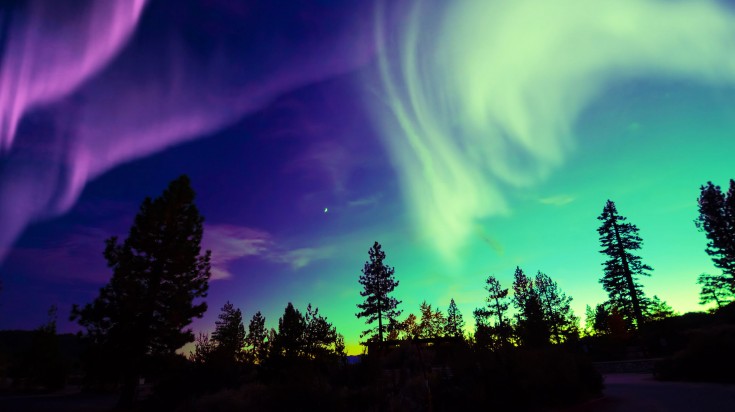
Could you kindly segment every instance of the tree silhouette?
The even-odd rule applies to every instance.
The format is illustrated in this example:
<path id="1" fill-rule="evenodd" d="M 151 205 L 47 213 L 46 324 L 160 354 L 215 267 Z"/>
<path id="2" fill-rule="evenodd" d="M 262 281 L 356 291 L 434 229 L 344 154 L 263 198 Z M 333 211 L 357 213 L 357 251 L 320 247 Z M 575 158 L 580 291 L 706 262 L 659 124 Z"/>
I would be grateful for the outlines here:
<path id="1" fill-rule="evenodd" d="M 199 333 L 196 337 L 195 342 L 195 346 L 194 351 L 190 354 L 189 359 L 193 362 L 201 365 L 206 364 L 211 361 L 212 355 L 215 349 L 215 345 L 211 340 L 208 334 L 204 333 Z"/>
<path id="2" fill-rule="evenodd" d="M 635 225 L 628 223 L 626 218 L 618 214 L 615 204 L 608 200 L 601 214 L 598 218 L 602 223 L 598 230 L 602 248 L 600 252 L 609 258 L 603 263 L 604 273 L 600 281 L 604 290 L 608 293 L 610 302 L 623 314 L 629 324 L 638 327 L 643 323 L 647 301 L 637 277 L 642 276 L 650 276 L 651 267 L 642 263 L 641 257 L 631 252 L 641 249 L 642 240 L 639 234 L 639 230 Z"/>
<path id="3" fill-rule="evenodd" d="M 619 338 L 624 337 L 628 331 L 628 323 L 617 307 L 608 301 L 597 305 L 592 313 L 591 323 L 594 331 L 598 334 L 603 334 L 613 336 Z"/>
<path id="4" fill-rule="evenodd" d="M 585 309 L 585 321 L 583 331 L 583 336 L 591 336 L 597 333 L 595 326 L 595 318 L 596 310 L 594 309 L 588 304 Z"/>
<path id="5" fill-rule="evenodd" d="M 700 231 L 704 231 L 708 240 L 705 252 L 712 258 L 714 265 L 722 270 L 722 275 L 708 275 L 708 281 L 714 285 L 729 285 L 730 290 L 735 294 L 735 180 L 731 179 L 729 191 L 725 195 L 719 187 L 710 182 L 701 187 L 701 192 L 698 202 L 700 215 L 695 222 Z"/>
<path id="6" fill-rule="evenodd" d="M 248 327 L 248 332 L 245 340 L 247 351 L 252 362 L 257 363 L 261 363 L 266 359 L 268 352 L 267 332 L 265 326 L 265 319 L 259 310 L 253 316 Z"/>
<path id="7" fill-rule="evenodd" d="M 402 323 L 401 321 L 399 327 L 403 334 L 403 339 L 418 339 L 421 333 L 420 325 L 419 325 L 417 317 L 411 312 Z"/>
<path id="8" fill-rule="evenodd" d="M 579 319 L 573 313 L 570 305 L 573 297 L 568 297 L 548 275 L 538 271 L 535 279 L 534 286 L 537 291 L 546 323 L 549 328 L 552 343 L 561 343 L 573 337 L 577 337 L 579 333 L 578 328 Z"/>
<path id="9" fill-rule="evenodd" d="M 284 357 L 291 360 L 295 358 L 320 359 L 333 359 L 331 356 L 344 357 L 344 337 L 336 332 L 335 328 L 324 316 L 320 315 L 318 309 L 309 304 L 304 315 L 289 302 L 283 316 L 279 319 L 277 332 L 272 330 L 268 340 L 273 343 L 270 346 L 270 355 L 277 357 Z M 262 323 L 259 318 L 255 323 L 255 335 L 259 335 Z"/>
<path id="10" fill-rule="evenodd" d="M 245 342 L 245 332 L 242 318 L 242 314 L 239 308 L 235 308 L 233 304 L 228 301 L 223 306 L 216 322 L 215 330 L 212 334 L 211 339 L 215 344 L 217 353 L 224 361 L 243 361 L 243 349 Z"/>
<path id="11" fill-rule="evenodd" d="M 509 290 L 501 287 L 500 283 L 494 276 L 490 275 L 486 280 L 485 290 L 489 293 L 486 299 L 486 307 L 477 309 L 473 312 L 476 322 L 476 341 L 489 343 L 494 342 L 500 347 L 505 346 L 508 342 L 512 331 L 505 314 L 509 308 L 508 298 Z M 478 330 L 480 335 L 478 341 Z"/>
<path id="12" fill-rule="evenodd" d="M 438 310 L 434 311 L 430 305 L 423 301 L 420 307 L 421 319 L 419 325 L 419 337 L 423 339 L 443 337 L 446 321 L 443 314 Z"/>
<path id="13" fill-rule="evenodd" d="M 485 289 L 489 295 L 485 299 L 486 305 L 485 314 L 496 321 L 493 327 L 493 334 L 500 345 L 503 346 L 507 344 L 510 337 L 511 329 L 505 314 L 510 306 L 508 302 L 508 288 L 504 289 L 500 286 L 500 282 L 492 275 L 485 280 Z"/>
<path id="14" fill-rule="evenodd" d="M 369 251 L 369 260 L 365 262 L 359 282 L 365 289 L 359 293 L 365 298 L 365 302 L 356 306 L 362 311 L 356 314 L 357 318 L 366 318 L 366 324 L 372 324 L 377 321 L 378 325 L 364 331 L 360 337 L 368 336 L 368 341 L 377 339 L 379 342 L 383 342 L 383 336 L 388 328 L 392 329 L 397 323 L 396 319 L 402 312 L 396 308 L 401 302 L 390 295 L 399 284 L 394 278 L 394 268 L 384 265 L 385 255 L 379 243 L 375 242 Z"/>
<path id="15" fill-rule="evenodd" d="M 526 275 L 518 266 L 514 274 L 513 291 L 513 303 L 517 310 L 516 317 L 517 326 L 516 331 L 518 337 L 522 344 L 535 347 L 543 346 L 549 343 L 551 333 L 549 328 L 541 299 L 532 279 Z"/>
<path id="16" fill-rule="evenodd" d="M 337 335 L 335 327 L 327 321 L 326 317 L 319 315 L 318 308 L 314 308 L 309 304 L 305 315 L 304 346 L 304 351 L 306 356 L 313 359 L 318 358 L 323 358 L 330 353 L 334 352 L 336 348 Z"/>
<path id="17" fill-rule="evenodd" d="M 124 383 L 120 401 L 122 406 L 129 406 L 132 402 L 137 377 L 147 356 L 172 356 L 175 350 L 194 340 L 192 331 L 185 328 L 193 318 L 202 316 L 207 307 L 205 302 L 194 304 L 195 300 L 206 296 L 210 274 L 210 251 L 201 254 L 200 244 L 203 232 L 203 219 L 194 203 L 195 194 L 186 175 L 172 181 L 160 197 L 143 201 L 127 239 L 120 244 L 115 236 L 107 240 L 104 255 L 113 272 L 111 280 L 101 289 L 98 298 L 81 308 L 74 305 L 71 318 L 87 329 L 87 335 L 93 344 L 102 346 L 117 360 Z"/>
<path id="18" fill-rule="evenodd" d="M 448 309 L 446 322 L 445 329 L 445 334 L 448 336 L 460 338 L 463 337 L 464 322 L 463 317 L 456 304 L 452 297 Z"/>
<path id="19" fill-rule="evenodd" d="M 712 275 L 705 273 L 699 275 L 697 282 L 701 286 L 700 295 L 700 304 L 705 305 L 714 302 L 718 309 L 735 299 L 735 291 L 732 285 L 729 281 L 730 277 L 723 275 Z"/>
<path id="20" fill-rule="evenodd" d="M 303 354 L 304 344 L 304 339 L 306 324 L 304 317 L 299 310 L 294 308 L 293 304 L 289 302 L 286 307 L 283 315 L 278 322 L 278 330 L 275 336 L 273 349 L 276 356 L 284 356 L 287 358 L 293 358 Z"/>
<path id="21" fill-rule="evenodd" d="M 651 299 L 647 309 L 646 318 L 650 321 L 659 321 L 677 315 L 673 308 L 664 301 L 654 295 Z"/>

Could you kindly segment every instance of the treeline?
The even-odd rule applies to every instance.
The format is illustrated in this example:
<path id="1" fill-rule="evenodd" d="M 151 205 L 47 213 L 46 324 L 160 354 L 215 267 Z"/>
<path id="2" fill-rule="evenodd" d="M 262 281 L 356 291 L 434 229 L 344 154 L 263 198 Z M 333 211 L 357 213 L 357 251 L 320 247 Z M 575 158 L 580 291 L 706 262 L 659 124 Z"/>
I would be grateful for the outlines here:
<path id="1" fill-rule="evenodd" d="M 639 279 L 654 271 L 638 254 L 643 242 L 637 227 L 619 213 L 611 200 L 603 206 L 598 231 L 604 263 L 600 282 L 609 300 L 587 309 L 584 328 L 570 306 L 572 300 L 549 275 L 539 271 L 533 276 L 516 267 L 511 285 L 504 286 L 493 274 L 485 278 L 485 302 L 473 311 L 474 331 L 470 332 L 453 298 L 445 313 L 424 301 L 417 312 L 402 317 L 401 302 L 394 295 L 400 284 L 378 241 L 373 244 L 358 280 L 363 300 L 355 315 L 369 327 L 360 335 L 370 355 L 354 366 L 346 362 L 344 338 L 318 309 L 309 304 L 303 312 L 288 303 L 275 328 L 266 328 L 266 318 L 258 311 L 245 327 L 241 311 L 228 301 L 222 308 L 212 334 L 195 335 L 188 325 L 207 311 L 206 299 L 211 269 L 211 252 L 200 250 L 204 222 L 194 202 L 194 193 L 186 176 L 179 177 L 158 198 L 145 198 L 126 239 L 109 238 L 103 253 L 114 275 L 92 303 L 73 308 L 71 318 L 84 327 L 82 364 L 87 388 L 120 388 L 120 406 L 129 407 L 141 396 L 141 377 L 155 383 L 155 393 L 143 404 L 153 409 L 172 409 L 173 404 L 184 410 L 234 409 L 405 410 L 450 410 L 490 402 L 501 407 L 533 407 L 572 402 L 601 391 L 601 380 L 584 353 L 626 356 L 632 345 L 644 346 L 644 341 L 663 341 L 675 313 L 665 302 L 645 294 Z M 726 194 L 710 182 L 700 189 L 698 226 L 707 236 L 707 250 L 721 274 L 700 276 L 702 304 L 714 303 L 725 310 L 735 297 L 735 181 Z M 194 352 L 186 359 L 175 352 L 189 342 L 195 342 Z M 685 376 L 678 363 L 668 363 L 669 375 Z M 687 328 L 707 322 L 680 316 Z M 514 404 L 497 400 L 510 395 Z M 672 343 L 682 335 L 669 334 Z"/>
<path id="2" fill-rule="evenodd" d="M 548 275 L 540 271 L 530 277 L 518 266 L 514 272 L 511 289 L 504 288 L 494 275 L 489 275 L 485 283 L 486 297 L 484 306 L 473 311 L 475 323 L 474 334 L 469 337 L 474 345 L 489 349 L 498 349 L 508 345 L 538 347 L 578 340 L 581 335 L 599 335 L 631 332 L 642 326 L 645 322 L 663 319 L 676 314 L 671 307 L 656 296 L 647 297 L 639 280 L 641 276 L 649 276 L 652 269 L 636 252 L 642 245 L 639 229 L 618 213 L 614 202 L 608 201 L 598 219 L 602 223 L 598 229 L 602 254 L 606 257 L 600 282 L 610 299 L 593 308 L 587 307 L 585 327 L 580 330 L 579 319 L 570 308 L 572 297 L 565 294 L 556 282 Z M 397 308 L 401 302 L 391 295 L 399 283 L 394 277 L 394 268 L 384 265 L 385 253 L 377 241 L 369 251 L 370 260 L 365 265 L 360 281 L 364 288 L 361 295 L 367 299 L 357 307 L 362 310 L 356 317 L 366 319 L 366 323 L 373 326 L 362 334 L 370 342 L 401 339 L 433 338 L 462 335 L 457 327 L 457 319 L 463 322 L 453 298 L 446 316 L 423 301 L 420 310 L 420 319 L 412 313 L 402 320 L 398 319 L 402 311 Z"/>
<path id="3" fill-rule="evenodd" d="M 329 359 L 339 362 L 344 362 L 346 357 L 344 338 L 324 316 L 320 315 L 318 309 L 309 304 L 303 314 L 289 302 L 278 322 L 278 328 L 266 329 L 264 316 L 259 311 L 254 314 L 246 331 L 243 322 L 241 310 L 236 308 L 228 301 L 222 308 L 214 331 L 211 336 L 202 332 L 197 336 L 195 348 L 189 358 L 197 364 L 220 363 L 235 363 L 244 362 L 258 365 L 269 362 L 290 361 L 297 358 L 325 360 Z"/>

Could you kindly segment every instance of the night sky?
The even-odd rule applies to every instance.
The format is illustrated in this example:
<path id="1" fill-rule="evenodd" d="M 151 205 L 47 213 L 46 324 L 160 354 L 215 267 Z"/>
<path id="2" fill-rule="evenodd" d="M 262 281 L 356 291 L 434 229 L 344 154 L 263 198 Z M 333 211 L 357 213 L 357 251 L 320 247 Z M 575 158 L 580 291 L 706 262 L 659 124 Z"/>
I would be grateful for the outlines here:
<path id="1" fill-rule="evenodd" d="M 194 331 L 211 331 L 220 308 L 229 299 L 249 318 L 259 309 L 273 328 L 288 301 L 301 308 L 314 303 L 344 335 L 353 354 L 365 324 L 354 316 L 360 301 L 358 277 L 372 242 L 380 241 L 400 283 L 395 293 L 405 314 L 417 311 L 423 299 L 444 311 L 453 297 L 470 325 L 472 309 L 484 304 L 484 280 L 492 274 L 510 288 L 515 267 L 548 273 L 573 299 L 576 315 L 607 298 L 598 282 L 602 272 L 596 221 L 607 198 L 615 201 L 619 212 L 639 227 L 644 243 L 640 255 L 655 271 L 642 281 L 647 296 L 657 295 L 680 312 L 699 310 L 697 275 L 717 272 L 704 251 L 706 240 L 696 227 L 698 187 L 710 180 L 724 186 L 735 174 L 735 10 L 733 1 L 495 0 L 368 2 L 364 1 L 91 0 L 87 1 L 10 1 L 0 9 L 0 329 L 32 329 L 45 322 L 48 306 L 59 305 L 59 331 L 74 332 L 79 328 L 66 319 L 72 304 L 89 303 L 112 275 L 102 256 L 105 238 L 126 235 L 142 199 L 159 195 L 169 182 L 183 173 L 190 175 L 205 222 L 204 247 L 212 250 L 214 263 L 206 316 L 193 322 Z"/>

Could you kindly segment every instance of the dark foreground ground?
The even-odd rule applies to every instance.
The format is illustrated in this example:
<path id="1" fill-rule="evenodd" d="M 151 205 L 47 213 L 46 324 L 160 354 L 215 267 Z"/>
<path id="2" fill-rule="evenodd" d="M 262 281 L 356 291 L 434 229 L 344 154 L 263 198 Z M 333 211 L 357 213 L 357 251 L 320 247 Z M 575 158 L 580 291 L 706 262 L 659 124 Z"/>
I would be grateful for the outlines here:
<path id="1" fill-rule="evenodd" d="M 569 412 L 677 412 L 704 411 L 726 411 L 735 410 L 735 385 L 681 382 L 662 382 L 653 380 L 652 376 L 648 374 L 611 374 L 605 376 L 605 397 L 565 410 Z"/>
<path id="2" fill-rule="evenodd" d="M 45 395 L 37 395 L 0 397 L 0 411 L 7 412 L 107 412 L 113 409 L 117 400 L 117 395 L 106 394 L 102 395 L 82 393 L 78 391 L 67 391 L 69 392 Z"/>
<path id="3" fill-rule="evenodd" d="M 733 410 L 735 403 L 735 385 L 654 381 L 650 375 L 642 374 L 613 374 L 605 376 L 605 396 L 578 406 L 562 410 L 566 412 L 677 412 L 702 411 L 724 411 Z M 68 412 L 100 412 L 113 410 L 117 397 L 113 395 L 91 395 L 70 392 L 56 395 L 0 397 L 0 412 L 45 412 L 49 411 Z"/>

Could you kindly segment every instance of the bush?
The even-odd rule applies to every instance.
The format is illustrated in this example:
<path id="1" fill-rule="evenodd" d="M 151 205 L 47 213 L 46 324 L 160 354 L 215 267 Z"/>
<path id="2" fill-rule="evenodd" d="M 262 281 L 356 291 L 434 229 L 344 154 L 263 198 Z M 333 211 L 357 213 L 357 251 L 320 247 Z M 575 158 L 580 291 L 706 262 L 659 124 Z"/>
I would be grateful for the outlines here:
<path id="1" fill-rule="evenodd" d="M 567 405 L 600 393 L 602 388 L 602 379 L 586 358 L 558 347 L 535 350 L 512 348 L 503 352 L 475 351 L 465 344 L 436 345 L 428 347 L 419 347 L 407 342 L 381 356 L 366 357 L 362 363 L 339 368 L 325 368 L 317 362 L 302 362 L 284 365 L 262 372 L 257 380 L 243 385 L 238 389 L 228 389 L 200 397 L 181 408 L 181 412 L 248 410 L 295 410 L 344 411 L 426 411 L 431 406 L 434 411 L 448 411 L 474 409 L 480 404 L 496 410 L 524 410 L 542 407 Z"/>
<path id="2" fill-rule="evenodd" d="M 672 357 L 661 361 L 656 364 L 655 374 L 657 379 L 670 380 L 679 380 L 734 383 L 735 379 L 735 355 L 732 350 L 735 346 L 735 325 L 719 325 L 704 329 L 689 331 L 690 336 L 689 343 L 684 350 L 677 353 Z"/>

